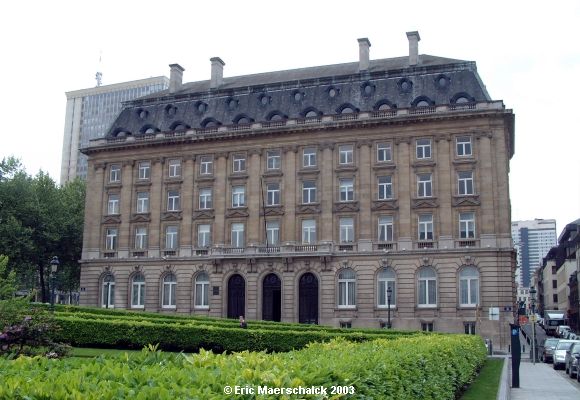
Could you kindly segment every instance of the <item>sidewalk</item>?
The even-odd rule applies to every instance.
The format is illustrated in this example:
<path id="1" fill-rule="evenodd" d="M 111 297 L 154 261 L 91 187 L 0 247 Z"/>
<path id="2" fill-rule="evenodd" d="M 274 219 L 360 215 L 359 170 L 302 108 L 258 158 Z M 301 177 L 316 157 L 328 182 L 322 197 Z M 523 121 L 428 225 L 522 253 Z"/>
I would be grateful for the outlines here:
<path id="1" fill-rule="evenodd" d="M 520 388 L 510 388 L 510 398 L 513 400 L 532 400 L 537 399 L 546 400 L 550 399 L 567 400 L 576 400 L 580 399 L 580 390 L 574 386 L 570 379 L 566 379 L 553 369 L 551 364 L 539 363 L 533 364 L 529 359 L 525 361 L 522 359 L 519 372 L 520 376 Z"/>

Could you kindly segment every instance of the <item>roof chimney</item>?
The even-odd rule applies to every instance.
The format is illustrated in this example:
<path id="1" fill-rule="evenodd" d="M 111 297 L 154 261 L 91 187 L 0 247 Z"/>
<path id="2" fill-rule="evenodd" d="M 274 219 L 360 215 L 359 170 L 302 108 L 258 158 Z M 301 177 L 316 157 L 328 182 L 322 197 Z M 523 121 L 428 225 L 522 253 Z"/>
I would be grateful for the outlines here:
<path id="1" fill-rule="evenodd" d="M 170 71 L 169 93 L 175 93 L 181 88 L 182 84 L 182 80 L 184 68 L 183 68 L 178 64 L 169 64 Z"/>
<path id="2" fill-rule="evenodd" d="M 370 60 L 369 59 L 369 48 L 372 46 L 368 38 L 358 38 L 359 48 L 359 71 L 365 71 L 369 69 Z"/>
<path id="3" fill-rule="evenodd" d="M 419 63 L 418 46 L 418 42 L 420 41 L 420 37 L 418 31 L 413 31 L 411 32 L 407 32 L 406 34 L 408 38 L 409 42 L 409 65 L 414 66 Z"/>
<path id="4" fill-rule="evenodd" d="M 223 67 L 226 63 L 218 57 L 214 57 L 210 59 L 211 63 L 211 75 L 210 88 L 213 89 L 217 88 L 222 85 L 223 81 Z"/>

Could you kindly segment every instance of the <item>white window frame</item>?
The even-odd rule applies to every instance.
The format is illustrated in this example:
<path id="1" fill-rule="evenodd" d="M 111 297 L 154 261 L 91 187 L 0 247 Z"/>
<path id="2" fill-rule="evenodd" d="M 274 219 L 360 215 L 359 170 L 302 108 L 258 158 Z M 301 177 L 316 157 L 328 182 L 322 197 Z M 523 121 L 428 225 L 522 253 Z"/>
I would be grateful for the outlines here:
<path id="1" fill-rule="evenodd" d="M 433 197 L 432 173 L 423 173 L 421 174 L 417 174 L 417 198 L 426 198 Z"/>
<path id="2" fill-rule="evenodd" d="M 317 149 L 315 148 L 310 147 L 308 148 L 304 148 L 303 151 L 303 167 L 305 168 L 316 167 L 317 165 Z"/>
<path id="3" fill-rule="evenodd" d="M 459 237 L 462 239 L 470 239 L 475 238 L 475 212 L 464 212 L 459 214 Z"/>
<path id="4" fill-rule="evenodd" d="M 302 221 L 302 244 L 314 244 L 317 242 L 316 233 L 316 219 L 307 219 Z"/>
<path id="5" fill-rule="evenodd" d="M 135 230 L 135 239 L 134 248 L 137 250 L 142 250 L 147 248 L 148 246 L 148 231 L 146 227 L 136 227 Z"/>
<path id="6" fill-rule="evenodd" d="M 231 228 L 231 246 L 237 248 L 241 248 L 245 247 L 245 224 L 243 223 L 232 223 Z"/>
<path id="7" fill-rule="evenodd" d="M 107 214 L 108 215 L 119 215 L 120 213 L 120 195 L 117 193 L 112 193 L 108 195 Z"/>
<path id="8" fill-rule="evenodd" d="M 391 162 L 392 160 L 392 148 L 391 143 L 378 143 L 377 146 L 377 162 L 381 163 L 384 162 Z"/>
<path id="9" fill-rule="evenodd" d="M 245 202 L 245 186 L 233 186 L 232 189 L 232 208 L 240 208 L 245 207 L 246 203 Z"/>
<path id="10" fill-rule="evenodd" d="M 339 235 L 340 243 L 354 243 L 354 218 L 350 217 L 339 218 L 339 228 L 340 230 Z"/>
<path id="11" fill-rule="evenodd" d="M 461 307 L 477 307 L 479 303 L 479 272 L 475 266 L 465 266 L 459 270 L 459 301 Z"/>
<path id="12" fill-rule="evenodd" d="M 377 176 L 378 186 L 378 200 L 387 200 L 393 198 L 392 181 L 392 176 L 388 175 L 384 176 Z"/>
<path id="13" fill-rule="evenodd" d="M 213 157 L 211 156 L 201 156 L 200 161 L 200 175 L 212 175 L 213 173 Z"/>
<path id="14" fill-rule="evenodd" d="M 274 182 L 272 183 L 268 183 L 266 184 L 267 198 L 266 196 L 268 206 L 278 206 L 280 205 L 281 197 L 281 192 L 280 183 L 278 182 Z"/>
<path id="15" fill-rule="evenodd" d="M 210 247 L 212 242 L 211 237 L 211 224 L 199 224 L 197 227 L 197 244 L 198 248 L 206 248 Z"/>
<path id="16" fill-rule="evenodd" d="M 388 267 L 380 270 L 377 275 L 377 306 L 380 308 L 389 308 L 388 294 L 387 290 L 390 286 L 391 292 L 390 308 L 392 309 L 396 308 L 396 273 L 392 268 Z"/>
<path id="17" fill-rule="evenodd" d="M 458 178 L 458 195 L 462 196 L 469 195 L 474 195 L 474 186 L 473 171 L 458 171 L 457 180 Z"/>
<path id="18" fill-rule="evenodd" d="M 431 139 L 417 139 L 416 142 L 416 158 L 419 159 L 430 159 L 432 156 L 432 154 Z"/>
<path id="19" fill-rule="evenodd" d="M 174 211 L 180 211 L 180 195 L 179 191 L 175 190 L 170 190 L 169 192 L 168 190 L 167 201 L 167 211 L 171 212 Z"/>
<path id="20" fill-rule="evenodd" d="M 168 177 L 173 178 L 182 176 L 181 175 L 181 160 L 177 159 L 170 159 L 168 163 Z"/>
<path id="21" fill-rule="evenodd" d="M 110 166 L 109 177 L 109 182 L 112 183 L 117 183 L 121 182 L 121 166 L 118 164 L 113 164 Z"/>
<path id="22" fill-rule="evenodd" d="M 145 288 L 146 290 L 145 282 L 145 278 L 143 274 L 139 273 L 132 277 L 131 282 L 131 308 L 138 309 L 143 309 L 145 304 Z M 138 278 L 143 280 L 135 280 Z"/>
<path id="23" fill-rule="evenodd" d="M 354 149 L 353 145 L 340 145 L 339 148 L 339 164 L 342 165 L 349 165 L 354 163 Z"/>
<path id="24" fill-rule="evenodd" d="M 394 239 L 393 216 L 387 215 L 383 215 L 378 217 L 378 242 L 392 242 Z"/>
<path id="25" fill-rule="evenodd" d="M 115 278 L 113 274 L 108 274 L 103 277 L 102 283 L 101 306 L 103 308 L 114 308 L 115 304 Z M 111 277 L 113 279 L 106 281 L 107 277 Z"/>
<path id="26" fill-rule="evenodd" d="M 199 209 L 211 209 L 213 208 L 212 195 L 212 189 L 210 188 L 200 188 L 199 195 Z"/>
<path id="27" fill-rule="evenodd" d="M 433 218 L 433 214 L 420 214 L 418 218 L 418 240 L 423 241 L 433 240 L 434 236 L 433 227 L 434 227 Z"/>
<path id="28" fill-rule="evenodd" d="M 302 204 L 309 204 L 316 203 L 317 187 L 316 181 L 303 181 L 302 184 Z"/>
<path id="29" fill-rule="evenodd" d="M 276 220 L 277 221 L 267 221 L 266 224 L 266 229 L 267 241 L 269 245 L 273 245 L 275 246 L 279 245 L 280 241 L 280 222 Z"/>
<path id="30" fill-rule="evenodd" d="M 417 302 L 418 307 L 425 308 L 432 308 L 437 306 L 437 273 L 433 267 L 421 267 L 417 273 L 417 291 L 418 295 Z"/>
<path id="31" fill-rule="evenodd" d="M 340 202 L 347 202 L 354 201 L 354 178 L 339 178 L 339 184 Z"/>
<path id="32" fill-rule="evenodd" d="M 176 299 L 177 277 L 172 273 L 163 276 L 162 291 L 162 297 L 161 295 L 162 307 L 164 309 L 176 309 Z"/>
<path id="33" fill-rule="evenodd" d="M 146 180 L 150 179 L 151 165 L 152 164 L 148 161 L 143 161 L 138 163 L 138 179 L 141 180 Z"/>
<path id="34" fill-rule="evenodd" d="M 149 211 L 149 192 L 137 192 L 136 199 L 136 213 L 148 213 Z"/>
<path id="35" fill-rule="evenodd" d="M 209 309 L 209 284 L 210 286 L 209 276 L 207 272 L 204 271 L 199 273 L 196 277 L 195 282 L 195 292 L 194 296 L 195 302 L 194 307 L 197 309 Z"/>
<path id="36" fill-rule="evenodd" d="M 233 155 L 232 167 L 233 173 L 241 173 L 246 171 L 246 159 L 245 155 L 244 155 L 237 154 Z"/>
<path id="37" fill-rule="evenodd" d="M 338 278 L 337 302 L 338 308 L 344 308 L 351 309 L 356 307 L 356 272 L 349 268 L 339 271 Z"/>
<path id="38" fill-rule="evenodd" d="M 473 155 L 472 150 L 473 152 L 472 145 L 472 140 L 471 136 L 459 136 L 457 137 L 456 138 L 456 153 L 458 157 L 469 157 Z"/>
<path id="39" fill-rule="evenodd" d="M 112 251 L 117 250 L 118 244 L 118 228 L 106 228 L 105 235 L 105 249 L 108 250 Z"/>
<path id="40" fill-rule="evenodd" d="M 267 170 L 277 170 L 281 168 L 281 154 L 280 150 L 268 150 L 267 153 Z"/>
<path id="41" fill-rule="evenodd" d="M 170 250 L 175 250 L 178 248 L 179 242 L 179 227 L 175 225 L 168 225 L 165 229 L 165 249 Z"/>

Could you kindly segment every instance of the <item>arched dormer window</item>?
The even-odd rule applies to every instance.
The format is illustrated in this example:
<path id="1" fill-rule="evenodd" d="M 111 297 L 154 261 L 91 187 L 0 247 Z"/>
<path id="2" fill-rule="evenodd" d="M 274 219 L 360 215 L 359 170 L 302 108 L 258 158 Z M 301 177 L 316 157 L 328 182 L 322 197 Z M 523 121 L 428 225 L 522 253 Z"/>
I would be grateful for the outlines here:
<path id="1" fill-rule="evenodd" d="M 309 107 L 305 109 L 299 114 L 304 118 L 311 118 L 318 117 L 322 115 L 322 112 L 318 111 L 316 108 L 312 107 Z"/>
<path id="2" fill-rule="evenodd" d="M 172 124 L 169 131 L 182 132 L 187 130 L 190 129 L 190 126 L 181 121 L 177 121 Z"/>
<path id="3" fill-rule="evenodd" d="M 142 127 L 140 131 L 141 134 L 152 134 L 160 131 L 159 130 L 157 127 L 156 127 L 152 125 L 146 125 Z"/>
<path id="4" fill-rule="evenodd" d="M 194 105 L 194 109 L 197 114 L 202 114 L 206 112 L 208 108 L 208 106 L 205 102 L 201 101 L 197 101 Z"/>
<path id="5" fill-rule="evenodd" d="M 271 112 L 267 115 L 266 120 L 274 122 L 278 121 L 282 121 L 288 119 L 288 117 L 280 111 L 276 110 Z"/>
<path id="6" fill-rule="evenodd" d="M 222 125 L 219 121 L 215 119 L 210 117 L 203 120 L 200 124 L 202 128 L 216 128 Z"/>
<path id="7" fill-rule="evenodd" d="M 423 107 L 427 107 L 434 106 L 435 102 L 428 97 L 426 96 L 419 96 L 412 102 L 411 106 L 415 108 Z"/>
<path id="8" fill-rule="evenodd" d="M 456 93 L 450 100 L 450 104 L 459 104 L 474 103 L 475 99 L 467 93 L 465 92 L 458 92 L 460 93 Z"/>
<path id="9" fill-rule="evenodd" d="M 130 132 L 124 128 L 120 127 L 118 128 L 117 128 L 112 132 L 111 136 L 117 138 L 122 138 L 133 135 Z"/>
<path id="10" fill-rule="evenodd" d="M 254 119 L 249 116 L 245 114 L 239 114 L 233 119 L 233 123 L 237 125 L 243 125 L 250 124 L 254 122 Z"/>
<path id="11" fill-rule="evenodd" d="M 349 103 L 345 103 L 336 109 L 337 114 L 345 114 L 358 113 L 359 111 L 359 109 Z"/>
<path id="12" fill-rule="evenodd" d="M 390 110 L 396 108 L 396 105 L 386 99 L 382 99 L 375 103 L 375 104 L 373 108 L 375 111 L 383 111 Z"/>

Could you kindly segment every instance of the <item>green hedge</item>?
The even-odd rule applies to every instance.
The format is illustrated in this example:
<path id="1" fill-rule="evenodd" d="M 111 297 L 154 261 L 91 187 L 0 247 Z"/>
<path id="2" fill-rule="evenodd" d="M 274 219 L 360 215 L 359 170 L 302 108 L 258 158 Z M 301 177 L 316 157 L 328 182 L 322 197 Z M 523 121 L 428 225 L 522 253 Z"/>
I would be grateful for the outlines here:
<path id="1" fill-rule="evenodd" d="M 261 386 L 295 388 L 300 387 L 323 386 L 329 390 L 333 386 L 353 387 L 354 395 L 347 398 L 370 399 L 453 399 L 472 379 L 485 360 L 485 348 L 480 337 L 461 335 L 440 335 L 397 339 L 389 341 L 382 339 L 361 343 L 349 342 L 341 339 L 326 343 L 315 343 L 300 351 L 273 354 L 245 352 L 228 355 L 203 352 L 189 356 L 157 353 L 143 353 L 114 358 L 50 360 L 45 358 L 21 358 L 12 361 L 1 359 L 2 381 L 0 388 L 0 398 L 19 399 L 115 399 L 124 398 L 147 399 L 210 399 L 255 398 L 259 396 L 231 396 L 224 393 L 224 387 L 236 385 L 256 389 Z M 260 399 L 280 399 L 280 395 L 263 395 Z M 302 396 L 289 396 L 285 398 L 305 398 Z"/>

